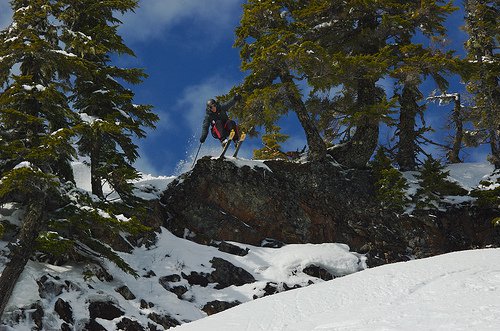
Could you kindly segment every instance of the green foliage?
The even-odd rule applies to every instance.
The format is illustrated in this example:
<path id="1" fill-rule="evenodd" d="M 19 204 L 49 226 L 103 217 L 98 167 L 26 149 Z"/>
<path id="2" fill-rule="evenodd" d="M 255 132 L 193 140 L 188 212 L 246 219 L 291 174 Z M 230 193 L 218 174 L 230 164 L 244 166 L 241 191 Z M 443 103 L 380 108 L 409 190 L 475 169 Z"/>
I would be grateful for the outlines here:
<path id="1" fill-rule="evenodd" d="M 0 170 L 0 199 L 22 201 L 22 207 L 28 208 L 34 199 L 47 198 L 47 208 L 39 222 L 43 225 L 37 241 L 37 248 L 47 254 L 55 256 L 67 254 L 72 257 L 79 254 L 109 258 L 125 271 L 136 274 L 105 242 L 122 235 L 136 235 L 150 230 L 139 221 L 145 212 L 133 195 L 132 180 L 139 178 L 139 174 L 132 165 L 139 155 L 133 138 L 142 138 L 146 136 L 145 128 L 153 128 L 158 118 L 151 110 L 151 106 L 133 104 L 134 93 L 123 84 L 139 84 L 146 76 L 142 69 L 125 69 L 111 65 L 111 57 L 118 54 L 133 55 L 133 51 L 126 46 L 116 31 L 121 23 L 114 15 L 131 11 L 137 7 L 138 0 L 103 1 L 85 0 L 32 0 L 12 0 L 13 22 L 8 29 L 0 31 Z M 129 205 L 115 205 L 88 195 L 75 187 L 70 161 L 76 157 L 75 138 L 80 154 L 91 157 L 92 175 L 101 186 L 105 180 Z"/>
<path id="2" fill-rule="evenodd" d="M 289 136 L 279 133 L 280 128 L 276 126 L 273 126 L 273 130 L 268 132 L 262 136 L 262 138 L 264 145 L 261 149 L 254 150 L 253 155 L 254 159 L 264 160 L 267 159 L 286 159 L 286 155 L 281 151 L 281 147 L 280 143 L 285 142 Z"/>
<path id="3" fill-rule="evenodd" d="M 111 64 L 111 56 L 118 54 L 134 55 L 132 50 L 126 46 L 117 32 L 117 24 L 121 22 L 115 17 L 116 13 L 133 11 L 137 6 L 137 0 L 97 2 L 88 0 L 81 0 L 58 12 L 58 17 L 65 26 L 71 27 L 71 31 L 65 30 L 61 37 L 65 44 L 65 50 L 78 55 L 80 64 L 75 74 L 74 86 L 71 96 L 75 108 L 80 115 L 77 126 L 79 135 L 78 148 L 79 154 L 90 158 L 93 193 L 103 200 L 102 184 L 105 180 L 125 201 L 133 199 L 131 180 L 137 179 L 139 175 L 132 165 L 138 156 L 137 146 L 133 141 L 134 137 L 145 138 L 144 128 L 154 128 L 159 117 L 151 111 L 150 105 L 137 105 L 133 103 L 134 93 L 121 83 L 138 84 L 147 76 L 142 69 L 132 68 L 120 68 Z"/>
<path id="4" fill-rule="evenodd" d="M 375 178 L 376 198 L 384 209 L 394 210 L 398 212 L 403 212 L 405 207 L 409 201 L 408 197 L 406 196 L 406 192 L 409 186 L 406 180 L 400 172 L 392 166 L 392 163 L 390 159 L 386 154 L 383 148 L 379 148 L 371 164 Z"/>
<path id="5" fill-rule="evenodd" d="M 463 195 L 469 193 L 457 184 L 448 180 L 449 171 L 444 171 L 444 166 L 437 160 L 431 157 L 429 157 L 424 163 L 418 175 L 416 177 L 419 181 L 420 187 L 417 191 L 414 198 L 417 199 L 416 204 L 417 208 L 438 208 L 441 199 L 445 195 Z"/>
<path id="6" fill-rule="evenodd" d="M 489 159 L 496 169 L 500 169 L 500 128 L 500 88 L 498 84 L 498 78 L 500 74 L 500 56 L 498 52 L 500 31 L 500 9 L 497 1 L 466 0 L 465 4 L 466 16 L 464 29 L 470 37 L 464 45 L 468 52 L 462 71 L 463 78 L 467 83 L 467 89 L 473 96 L 473 106 L 470 113 L 469 118 L 473 123 L 477 131 L 475 143 L 488 143 L 492 149 Z"/>
<path id="7" fill-rule="evenodd" d="M 479 187 L 471 191 L 470 195 L 476 198 L 476 204 L 483 207 L 500 208 L 500 175 L 495 183 L 492 181 L 481 181 Z"/>
<path id="8" fill-rule="evenodd" d="M 5 175 L 1 178 L 0 187 L 0 198 L 5 198 L 12 194 L 24 197 L 28 202 L 36 198 L 41 195 L 45 195 L 51 188 L 56 188 L 58 184 L 54 176 L 50 174 L 46 174 L 39 170 L 28 166 L 13 169 L 4 174 Z"/>
<path id="9" fill-rule="evenodd" d="M 121 235 L 138 235 L 151 230 L 140 222 L 140 217 L 144 218 L 147 212 L 139 206 L 132 209 L 126 205 L 118 203 L 114 204 L 93 199 L 88 193 L 75 188 L 73 184 L 67 183 L 65 188 L 69 201 L 64 207 L 59 209 L 48 226 L 50 236 L 44 238 L 44 252 L 55 254 L 49 249 L 52 245 L 56 245 L 58 241 L 66 243 L 66 253 L 70 252 L 74 255 L 88 255 L 89 251 L 84 252 L 79 248 L 83 244 L 93 253 L 89 256 L 105 257 L 114 263 L 123 270 L 136 276 L 135 271 L 111 248 L 105 243 L 109 243 Z"/>
<path id="10" fill-rule="evenodd" d="M 56 232 L 50 232 L 46 231 L 38 235 L 37 242 L 37 249 L 42 252 L 58 257 L 64 255 L 73 250 L 74 242 L 66 239 L 62 237 Z"/>
<path id="11" fill-rule="evenodd" d="M 0 238 L 1 240 L 3 236 L 5 231 L 4 225 L 1 223 L 0 224 Z"/>

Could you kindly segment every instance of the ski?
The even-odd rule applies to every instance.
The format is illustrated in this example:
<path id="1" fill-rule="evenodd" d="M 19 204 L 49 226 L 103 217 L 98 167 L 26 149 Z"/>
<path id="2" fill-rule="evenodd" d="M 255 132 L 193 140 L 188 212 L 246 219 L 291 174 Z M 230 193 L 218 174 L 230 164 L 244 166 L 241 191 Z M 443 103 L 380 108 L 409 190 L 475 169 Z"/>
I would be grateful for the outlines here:
<path id="1" fill-rule="evenodd" d="M 223 158 L 228 149 L 231 142 L 234 137 L 236 131 L 232 130 L 231 131 L 228 137 L 227 136 L 227 141 L 223 146 L 223 150 L 219 157 L 219 158 Z"/>
<path id="2" fill-rule="evenodd" d="M 242 132 L 238 141 L 234 152 L 233 157 L 237 157 L 237 155 L 242 144 L 246 137 L 246 133 L 244 132 Z"/>

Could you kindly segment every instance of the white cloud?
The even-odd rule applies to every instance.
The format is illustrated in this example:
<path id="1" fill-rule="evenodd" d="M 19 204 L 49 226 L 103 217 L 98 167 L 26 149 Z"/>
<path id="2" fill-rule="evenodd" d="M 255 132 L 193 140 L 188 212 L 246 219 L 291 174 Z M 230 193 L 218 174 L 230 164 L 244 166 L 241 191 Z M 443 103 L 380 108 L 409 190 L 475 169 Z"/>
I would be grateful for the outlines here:
<path id="1" fill-rule="evenodd" d="M 0 29 L 4 29 L 5 28 L 11 23 L 12 19 L 12 10 L 11 10 L 9 2 L 5 1 L 0 1 Z"/>
<path id="2" fill-rule="evenodd" d="M 204 32 L 208 33 L 227 28 L 241 12 L 241 1 L 229 0 L 212 0 L 208 1 L 192 0 L 142 0 L 139 4 L 139 8 L 133 13 L 127 13 L 123 18 L 122 32 L 129 39 L 140 41 L 146 39 L 157 38 L 167 33 L 172 26 L 188 20 L 192 25 L 201 24 L 204 26 Z"/>

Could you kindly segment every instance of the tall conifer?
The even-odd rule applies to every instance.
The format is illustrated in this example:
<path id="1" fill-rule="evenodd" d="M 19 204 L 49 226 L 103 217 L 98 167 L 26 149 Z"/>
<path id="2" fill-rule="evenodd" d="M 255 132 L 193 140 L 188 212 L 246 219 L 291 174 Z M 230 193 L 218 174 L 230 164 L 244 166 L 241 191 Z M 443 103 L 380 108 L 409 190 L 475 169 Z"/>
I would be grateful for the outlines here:
<path id="1" fill-rule="evenodd" d="M 72 98 L 74 105 L 80 116 L 80 138 L 78 142 L 79 153 L 90 158 L 92 192 L 103 200 L 104 196 L 102 188 L 105 180 L 125 200 L 132 198 L 132 186 L 129 182 L 141 176 L 131 164 L 138 158 L 137 147 L 133 141 L 133 137 L 144 138 L 145 134 L 144 128 L 148 127 L 153 128 L 158 118 L 151 110 L 150 105 L 138 105 L 133 103 L 134 93 L 123 84 L 139 84 L 146 75 L 141 69 L 117 67 L 111 64 L 111 56 L 124 54 L 134 56 L 133 50 L 126 46 L 116 31 L 120 22 L 115 13 L 131 11 L 137 7 L 138 0 L 129 0 L 106 2 L 89 0 L 65 1 L 67 5 L 61 8 L 60 16 L 65 26 L 63 37 L 68 51 L 78 54 L 83 59 L 83 65 L 77 73 Z"/>
<path id="2" fill-rule="evenodd" d="M 296 6 L 301 6 L 300 1 L 296 3 L 288 1 L 264 1 L 250 0 L 244 6 L 244 12 L 239 26 L 236 31 L 237 39 L 235 45 L 241 48 L 242 69 L 250 72 L 240 88 L 246 97 L 246 101 L 238 115 L 251 124 L 249 126 L 261 125 L 272 131 L 273 126 L 280 117 L 290 111 L 295 112 L 304 130 L 309 147 L 309 158 L 313 160 L 320 160 L 326 158 L 326 147 L 306 106 L 300 84 L 307 83 L 308 78 L 297 73 L 301 70 L 294 59 L 294 52 L 301 43 L 301 30 L 293 15 Z"/>
<path id="3" fill-rule="evenodd" d="M 0 201 L 17 201 L 26 211 L 16 243 L 12 246 L 10 259 L 0 277 L 0 316 L 9 299 L 16 281 L 34 250 L 34 243 L 40 232 L 46 228 L 50 212 L 60 201 L 64 182 L 73 179 L 68 160 L 75 155 L 69 138 L 73 134 L 71 124 L 75 119 L 68 105 L 65 95 L 70 70 L 74 56 L 65 52 L 60 48 L 57 29 L 54 23 L 54 13 L 53 0 L 12 0 L 11 4 L 13 11 L 13 23 L 0 33 L 0 118 L 1 160 Z"/>
<path id="4" fill-rule="evenodd" d="M 466 19 L 465 30 L 470 36 L 465 45 L 468 52 L 467 59 L 469 63 L 469 70 L 465 76 L 468 91 L 473 94 L 475 103 L 471 114 L 471 118 L 477 130 L 475 135 L 480 143 L 489 143 L 491 152 L 489 160 L 496 168 L 500 170 L 500 88 L 499 84 L 500 68 L 500 55 L 498 51 L 500 39 L 500 6 L 498 1 L 476 0 L 465 0 Z"/>

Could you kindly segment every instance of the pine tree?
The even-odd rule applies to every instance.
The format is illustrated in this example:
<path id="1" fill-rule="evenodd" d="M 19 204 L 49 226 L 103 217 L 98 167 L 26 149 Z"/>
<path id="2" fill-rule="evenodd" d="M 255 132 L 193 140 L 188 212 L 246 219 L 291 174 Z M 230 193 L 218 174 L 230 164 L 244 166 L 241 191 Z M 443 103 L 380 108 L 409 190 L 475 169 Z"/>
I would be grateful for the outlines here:
<path id="1" fill-rule="evenodd" d="M 385 13 L 382 17 L 382 29 L 386 30 L 391 39 L 386 41 L 391 49 L 394 61 L 390 75 L 396 79 L 396 94 L 399 105 L 399 117 L 396 133 L 399 139 L 397 145 L 396 160 L 401 170 L 415 170 L 417 165 L 417 156 L 422 150 L 421 145 L 427 140 L 422 136 L 432 128 L 425 126 L 424 113 L 426 107 L 419 87 L 426 78 L 433 78 L 440 90 L 445 91 L 448 85 L 443 75 L 455 69 L 457 61 L 453 57 L 451 52 L 444 53 L 436 49 L 425 47 L 422 42 L 415 43 L 415 36 L 419 33 L 428 40 L 436 41 L 445 37 L 446 30 L 444 24 L 446 17 L 456 9 L 450 2 L 430 0 L 428 1 L 410 1 L 388 2 Z M 424 124 L 418 129 L 417 120 L 419 116 Z"/>
<path id="2" fill-rule="evenodd" d="M 61 8 L 60 17 L 65 27 L 62 37 L 66 44 L 67 51 L 78 54 L 83 60 L 82 66 L 77 73 L 72 99 L 81 119 L 80 127 L 79 151 L 81 155 L 89 156 L 92 182 L 92 193 L 104 200 L 102 186 L 104 180 L 117 192 L 123 200 L 129 200 L 133 197 L 131 180 L 141 177 L 132 164 L 138 157 L 137 147 L 133 141 L 133 137 L 145 138 L 145 127 L 153 128 L 158 116 L 151 112 L 151 106 L 133 104 L 134 93 L 120 82 L 139 84 L 146 76 L 142 69 L 119 68 L 111 64 L 111 56 L 115 54 L 126 54 L 134 57 L 133 51 L 125 45 L 122 39 L 117 33 L 117 27 L 121 22 L 113 15 L 117 12 L 131 11 L 137 7 L 138 0 L 132 0 L 109 2 L 97 2 L 90 0 L 79 1 L 69 1 L 70 6 Z"/>
<path id="3" fill-rule="evenodd" d="M 262 140 L 264 145 L 261 149 L 255 150 L 253 154 L 254 159 L 264 160 L 265 159 L 286 159 L 287 157 L 285 153 L 281 151 L 280 143 L 285 142 L 288 138 L 288 136 L 280 133 L 280 129 L 278 126 L 274 126 L 262 136 Z"/>
<path id="4" fill-rule="evenodd" d="M 465 45 L 468 52 L 469 69 L 464 74 L 464 78 L 467 83 L 467 90 L 473 94 L 475 103 L 471 118 L 477 130 L 478 143 L 486 143 L 490 145 L 491 153 L 489 159 L 496 169 L 500 169 L 500 89 L 499 85 L 500 67 L 500 54 L 496 51 L 499 47 L 500 33 L 500 8 L 498 1 L 476 0 L 465 0 L 466 19 L 465 30 L 468 34 L 469 38 Z"/>
<path id="5" fill-rule="evenodd" d="M 384 209 L 393 210 L 399 212 L 403 212 L 405 207 L 410 200 L 406 195 L 406 192 L 409 186 L 406 180 L 403 176 L 400 171 L 393 167 L 390 159 L 386 154 L 384 148 L 379 148 L 371 164 L 375 180 L 376 198 Z"/>
<path id="6" fill-rule="evenodd" d="M 386 119 L 392 105 L 387 99 L 383 90 L 375 83 L 388 73 L 391 55 L 385 44 L 384 32 L 380 30 L 381 24 L 380 20 L 381 2 L 353 1 L 334 2 L 325 0 L 309 1 L 296 15 L 304 28 L 305 41 L 296 56 L 304 71 L 311 77 L 310 83 L 317 92 L 323 92 L 331 101 L 324 103 L 321 120 L 324 129 L 331 132 L 338 131 L 342 136 L 328 143 L 340 143 L 329 149 L 329 153 L 341 164 L 354 167 L 364 167 L 371 157 L 377 146 L 379 131 L 379 122 Z M 341 128 L 327 128 L 328 123 L 339 125 L 339 118 Z M 336 93 L 334 97 L 328 97 L 332 92 Z"/>
<path id="7" fill-rule="evenodd" d="M 444 166 L 437 160 L 429 156 L 423 164 L 419 174 L 415 177 L 419 180 L 420 187 L 417 191 L 415 196 L 417 208 L 437 208 L 440 206 L 441 200 L 444 195 L 463 195 L 469 193 L 457 184 L 448 180 L 449 171 L 444 171 Z"/>
<path id="8" fill-rule="evenodd" d="M 71 31 L 63 28 L 67 20 L 65 14 L 73 13 L 80 1 L 30 0 L 12 0 L 11 5 L 14 13 L 12 25 L 0 32 L 0 203 L 17 201 L 25 211 L 19 233 L 10 251 L 9 260 L 0 277 L 0 316 L 6 306 L 16 282 L 29 258 L 38 250 L 54 255 L 64 253 L 67 259 L 77 255 L 97 259 L 105 256 L 127 272 L 135 273 L 102 239 L 111 234 L 132 233 L 146 230 L 133 215 L 141 211 L 128 211 L 129 221 L 123 221 L 115 214 L 124 214 L 123 209 L 108 203 L 95 201 L 91 196 L 75 187 L 69 161 L 77 156 L 73 146 L 73 138 L 78 133 L 82 139 L 93 139 L 82 135 L 88 134 L 82 121 L 70 108 L 71 100 L 69 96 L 71 91 L 76 104 L 85 92 L 74 89 L 72 84 L 94 70 L 98 71 L 100 63 L 90 66 L 91 62 L 81 53 L 73 53 L 69 44 Z M 133 95 L 129 90 L 115 88 L 111 90 L 115 95 L 113 109 L 124 117 L 112 119 L 123 122 L 123 128 L 138 135 L 143 134 L 138 125 L 157 118 L 150 114 L 148 106 L 136 106 L 130 103 Z M 105 156 L 109 158 L 118 169 L 109 172 L 115 177 L 110 182 L 115 188 L 126 183 L 135 169 L 124 167 L 120 158 L 111 153 L 108 143 Z M 113 137 L 123 149 L 123 153 L 130 160 L 136 151 L 128 135 L 113 126 Z M 119 77 L 131 82 L 137 81 L 136 71 L 124 71 L 111 67 L 92 77 Z M 129 187 L 119 187 L 123 191 L 131 191 Z M 90 8 L 97 2 L 86 2 Z M 99 1 L 99 5 L 113 4 Z M 96 49 L 104 45 L 95 44 Z M 15 72 L 18 65 L 20 73 Z"/>
<path id="9" fill-rule="evenodd" d="M 326 156 L 326 147 L 303 100 L 303 95 L 299 86 L 300 82 L 307 82 L 307 77 L 297 76 L 298 67 L 293 59 L 295 50 L 301 43 L 301 31 L 291 15 L 297 6 L 301 6 L 301 0 L 294 3 L 289 1 L 251 0 L 244 5 L 244 13 L 236 32 L 237 38 L 235 45 L 241 48 L 242 69 L 250 72 L 239 90 L 246 100 L 242 108 L 236 110 L 236 114 L 245 121 L 249 122 L 248 126 L 272 126 L 283 115 L 291 111 L 295 112 L 304 130 L 310 151 L 309 156 L 310 160 L 323 160 Z"/>
<path id="10" fill-rule="evenodd" d="M 16 243 L 12 246 L 10 259 L 0 277 L 0 316 L 9 299 L 16 281 L 34 250 L 34 242 L 48 221 L 50 210 L 60 203 L 62 183 L 73 178 L 69 166 L 69 160 L 75 155 L 69 139 L 73 134 L 71 124 L 75 119 L 69 107 L 64 94 L 74 56 L 60 50 L 57 28 L 53 23 L 53 2 L 48 0 L 12 0 L 11 5 L 14 12 L 13 23 L 5 30 L 0 33 L 0 94 L 1 160 L 0 201 L 20 201 L 26 211 Z M 16 65 L 21 69 L 19 73 L 13 72 Z"/>

